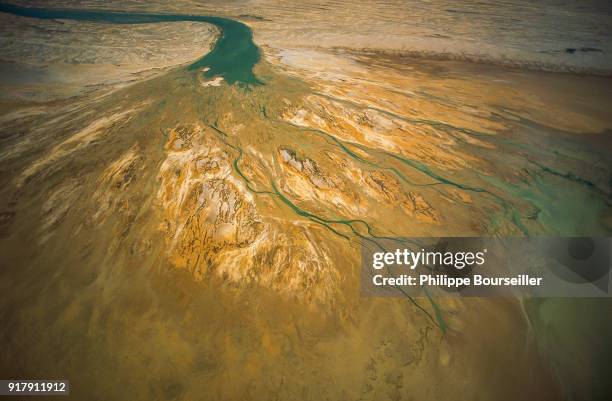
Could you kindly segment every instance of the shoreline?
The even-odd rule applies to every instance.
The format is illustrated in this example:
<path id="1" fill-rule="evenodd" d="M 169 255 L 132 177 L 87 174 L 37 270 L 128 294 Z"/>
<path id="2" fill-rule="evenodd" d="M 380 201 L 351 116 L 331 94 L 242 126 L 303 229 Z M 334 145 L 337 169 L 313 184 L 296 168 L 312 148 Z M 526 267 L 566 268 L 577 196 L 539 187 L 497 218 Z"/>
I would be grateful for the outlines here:
<path id="1" fill-rule="evenodd" d="M 25 17 L 46 20 L 52 20 L 63 19 L 77 21 L 123 24 L 133 24 L 175 22 L 199 22 L 214 25 L 221 33 L 219 38 L 213 45 L 210 51 L 197 59 L 190 65 L 189 69 L 196 69 L 207 66 L 210 70 L 206 73 L 207 77 L 218 75 L 222 76 L 229 84 L 238 83 L 247 85 L 260 83 L 253 73 L 252 69 L 260 60 L 259 48 L 254 44 L 252 29 L 247 25 L 237 20 L 212 15 L 168 14 L 142 12 L 125 12 L 109 10 L 68 9 L 52 8 L 24 7 L 6 3 L 0 3 L 0 12 Z"/>

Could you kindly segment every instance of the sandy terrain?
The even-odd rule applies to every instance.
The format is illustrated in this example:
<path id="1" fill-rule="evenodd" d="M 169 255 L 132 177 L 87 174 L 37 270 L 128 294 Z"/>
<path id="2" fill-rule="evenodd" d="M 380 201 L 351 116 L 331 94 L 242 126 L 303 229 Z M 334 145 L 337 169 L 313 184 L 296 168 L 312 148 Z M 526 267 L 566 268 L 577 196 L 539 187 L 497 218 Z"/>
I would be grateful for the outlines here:
<path id="1" fill-rule="evenodd" d="M 335 0 L 294 1 L 280 0 L 216 0 L 212 1 L 182 0 L 173 2 L 157 1 L 59 0 L 55 5 L 70 7 L 185 13 L 228 16 L 239 19 L 254 27 L 256 43 L 281 49 L 297 47 L 330 49 L 339 48 L 371 50 L 417 57 L 474 61 L 557 71 L 589 71 L 609 75 L 612 71 L 612 8 L 609 3 L 593 0 L 576 2 L 512 0 L 503 3 L 472 0 L 459 2 L 451 0 L 421 1 L 392 0 L 388 1 L 354 0 L 348 2 Z M 45 0 L 21 0 L 20 4 L 47 5 Z"/>
<path id="2" fill-rule="evenodd" d="M 69 377 L 72 395 L 79 399 L 182 400 L 439 400 L 594 399 L 605 393 L 608 353 L 610 302 L 519 299 L 384 298 L 364 297 L 360 292 L 360 241 L 363 237 L 459 235 L 500 236 L 609 235 L 612 230 L 610 78 L 534 71 L 491 65 L 419 58 L 334 48 L 340 41 L 309 43 L 307 25 L 324 32 L 333 16 L 294 24 L 296 6 L 251 2 L 244 18 L 252 26 L 263 57 L 254 70 L 263 85 L 231 86 L 219 78 L 205 79 L 202 70 L 178 68 L 107 91 L 106 73 L 98 91 L 85 91 L 72 98 L 59 97 L 26 74 L 2 83 L 14 89 L 0 112 L 0 324 L 0 341 L 5 350 L 0 359 L 0 377 Z M 186 63 L 210 45 L 214 31 L 208 26 L 185 24 L 126 27 L 16 20 L 16 35 L 38 52 L 22 51 L 4 41 L 16 61 L 63 72 L 73 56 L 79 69 L 93 63 L 108 72 L 123 63 L 139 67 Z M 282 36 L 264 25 L 281 17 L 294 30 Z M 63 45 L 57 54 L 43 38 L 51 29 Z M 226 2 L 219 13 L 233 14 L 244 2 Z M 30 81 L 42 96 L 25 96 Z M 144 46 L 115 48 L 126 39 Z M 217 7 L 216 3 L 195 7 L 199 13 Z M 104 46 L 89 52 L 105 33 Z M 143 8 L 143 3 L 127 2 L 124 7 Z M 351 31 L 338 30 L 343 38 L 352 37 Z"/>
<path id="3" fill-rule="evenodd" d="M 29 99 L 42 101 L 60 97 L 71 97 L 83 91 L 125 83 L 152 76 L 172 67 L 191 62 L 209 51 L 219 32 L 211 25 L 190 22 L 132 25 L 102 24 L 61 20 L 34 21 L 26 18 L 0 13 L 0 70 L 2 74 L 2 100 Z"/>

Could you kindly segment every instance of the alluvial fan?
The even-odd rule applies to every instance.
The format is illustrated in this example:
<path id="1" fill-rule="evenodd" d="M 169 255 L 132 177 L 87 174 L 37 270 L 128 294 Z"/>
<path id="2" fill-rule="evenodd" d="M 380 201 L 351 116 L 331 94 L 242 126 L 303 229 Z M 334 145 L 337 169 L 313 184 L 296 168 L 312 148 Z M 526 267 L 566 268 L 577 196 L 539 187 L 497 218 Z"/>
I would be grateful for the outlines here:
<path id="1" fill-rule="evenodd" d="M 350 51 L 256 48 L 246 25 L 230 20 L 189 16 L 186 20 L 216 22 L 227 52 L 230 28 L 256 67 L 226 66 L 217 46 L 215 56 L 116 84 L 104 84 L 68 98 L 33 99 L 25 95 L 2 101 L 0 164 L 0 313 L 1 337 L 0 377 L 68 378 L 76 399 L 367 399 L 557 399 L 563 395 L 600 391 L 588 379 L 575 373 L 556 347 L 567 344 L 578 355 L 600 345 L 561 335 L 545 324 L 549 303 L 525 304 L 516 299 L 378 298 L 360 295 L 360 242 L 374 243 L 382 237 L 473 236 L 609 235 L 612 230 L 609 80 L 441 61 L 428 61 Z M 165 18 L 130 14 L 128 23 L 161 23 Z M 592 311 L 609 312 L 609 303 L 593 303 Z M 596 364 L 579 368 L 596 371 Z M 466 389 L 466 380 L 479 383 Z"/>

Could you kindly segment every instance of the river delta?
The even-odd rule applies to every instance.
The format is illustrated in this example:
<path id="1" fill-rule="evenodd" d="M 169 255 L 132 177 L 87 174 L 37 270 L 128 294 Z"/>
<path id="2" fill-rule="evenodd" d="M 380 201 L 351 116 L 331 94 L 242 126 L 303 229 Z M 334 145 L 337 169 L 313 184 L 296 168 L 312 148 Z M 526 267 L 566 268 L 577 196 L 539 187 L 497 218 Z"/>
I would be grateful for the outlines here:
<path id="1" fill-rule="evenodd" d="M 343 37 L 332 37 L 333 46 L 306 46 L 297 26 L 289 46 L 268 22 L 273 17 L 288 25 L 287 9 L 265 3 L 247 13 L 227 2 L 212 13 L 209 5 L 167 9 L 127 1 L 125 9 L 86 2 L 50 9 L 32 1 L 33 8 L 2 4 L 0 16 L 11 28 L 1 31 L 3 91 L 0 101 L 0 312 L 1 338 L 0 377 L 69 378 L 73 399 L 260 400 L 596 399 L 605 393 L 611 351 L 607 342 L 612 304 L 606 300 L 413 298 L 363 297 L 360 291 L 360 243 L 378 238 L 440 236 L 609 236 L 612 229 L 611 80 L 599 63 L 585 73 L 582 64 L 560 71 L 510 63 L 469 61 L 455 57 L 416 57 L 413 53 L 357 47 Z"/>

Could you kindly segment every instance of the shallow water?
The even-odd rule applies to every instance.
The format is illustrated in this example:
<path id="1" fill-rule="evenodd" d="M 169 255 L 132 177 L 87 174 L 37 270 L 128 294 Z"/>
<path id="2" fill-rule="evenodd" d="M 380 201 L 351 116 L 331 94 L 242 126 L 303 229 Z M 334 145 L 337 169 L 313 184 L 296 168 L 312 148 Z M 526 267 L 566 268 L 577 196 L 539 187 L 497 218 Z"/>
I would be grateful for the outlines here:
<path id="1" fill-rule="evenodd" d="M 179 21 L 198 21 L 213 24 L 220 28 L 222 33 L 213 50 L 191 65 L 191 69 L 209 67 L 205 74 L 210 77 L 215 76 L 222 76 L 230 85 L 237 82 L 245 84 L 254 84 L 259 82 L 254 75 L 252 71 L 253 66 L 259 61 L 259 51 L 252 40 L 252 32 L 247 26 L 237 21 L 218 17 L 187 15 L 118 12 L 50 9 L 21 7 L 7 4 L 0 4 L 0 12 L 6 12 L 21 16 L 46 19 L 66 19 L 109 23 L 122 24 L 134 24 Z"/>
<path id="2" fill-rule="evenodd" d="M 416 57 L 427 57 L 484 62 L 523 67 L 538 70 L 588 72 L 609 75 L 612 71 L 612 3 L 604 0 L 545 0 L 536 2 L 525 0 L 492 1 L 488 0 L 468 0 L 459 2 L 448 0 L 352 0 L 348 3 L 340 0 L 318 0 L 303 2 L 271 0 L 199 1 L 185 0 L 170 3 L 155 0 L 144 3 L 119 1 L 87 0 L 78 4 L 78 8 L 108 9 L 181 15 L 218 15 L 246 21 L 256 29 L 256 44 L 280 48 L 303 47 L 331 48 L 342 47 L 406 54 Z M 54 3 L 54 7 L 77 7 L 70 0 L 61 0 Z M 29 0 L 26 4 L 34 4 L 43 8 L 49 5 L 43 0 Z"/>
<path id="3" fill-rule="evenodd" d="M 235 85 L 202 86 L 199 68 L 211 65 L 230 82 L 251 83 L 251 67 L 230 64 L 232 43 L 240 53 L 251 46 L 244 29 L 234 25 L 242 41 L 220 40 L 217 56 L 200 60 L 190 69 L 178 69 L 98 98 L 69 99 L 48 114 L 15 121 L 3 138 L 8 154 L 0 163 L 0 199 L 4 200 L 0 223 L 0 341 L 7 351 L 0 358 L 0 373 L 6 377 L 70 378 L 75 399 L 185 400 L 336 399 L 559 399 L 559 382 L 548 370 L 572 338 L 559 342 L 556 330 L 565 330 L 566 315 L 554 319 L 555 329 L 546 331 L 550 310 L 529 311 L 532 332 L 514 300 L 417 300 L 421 308 L 405 299 L 364 298 L 359 294 L 357 239 L 366 235 L 525 235 L 610 233 L 600 222 L 609 197 L 609 148 L 590 149 L 578 133 L 564 141 L 557 130 L 518 119 L 511 110 L 537 120 L 540 103 L 528 104 L 529 96 L 482 98 L 488 92 L 512 94 L 511 89 L 490 82 L 481 86 L 470 86 L 486 78 L 486 69 L 451 75 L 447 69 L 423 68 L 403 62 L 386 69 L 381 59 L 362 60 L 365 80 L 357 73 L 338 79 L 325 96 L 313 90 L 315 79 L 291 77 L 267 59 L 255 67 L 266 83 L 243 90 Z M 438 225 L 395 207 L 408 190 L 441 216 Z M 304 162 L 316 163 L 317 181 L 304 180 L 279 158 L 279 149 L 290 149 Z M 133 24 L 164 15 L 94 13 L 101 20 Z M 513 87 L 546 90 L 541 83 L 554 74 L 539 73 L 537 85 L 514 78 Z M 576 341 L 576 354 L 593 355 L 606 345 Z M 293 110 L 308 110 L 317 117 L 300 125 L 290 123 Z M 367 125 L 373 120 L 403 128 L 377 132 Z M 597 118 L 575 131 L 598 134 L 601 130 Z M 550 353 L 537 353 L 537 336 L 548 336 Z M 562 379 L 577 372 L 561 357 Z M 236 224 L 236 240 L 215 227 Z M 375 138 L 397 141 L 398 147 L 390 150 Z M 321 190 L 313 185 L 324 178 L 334 183 Z M 367 183 L 373 172 L 383 182 L 377 187 Z M 265 225 L 267 231 L 250 235 L 252 226 Z M 572 387 L 576 392 L 591 383 L 586 379 Z M 312 5 L 287 7 L 297 14 Z M 504 79 L 513 80 L 507 69 L 501 69 Z M 565 92 L 578 99 L 585 91 Z"/>

